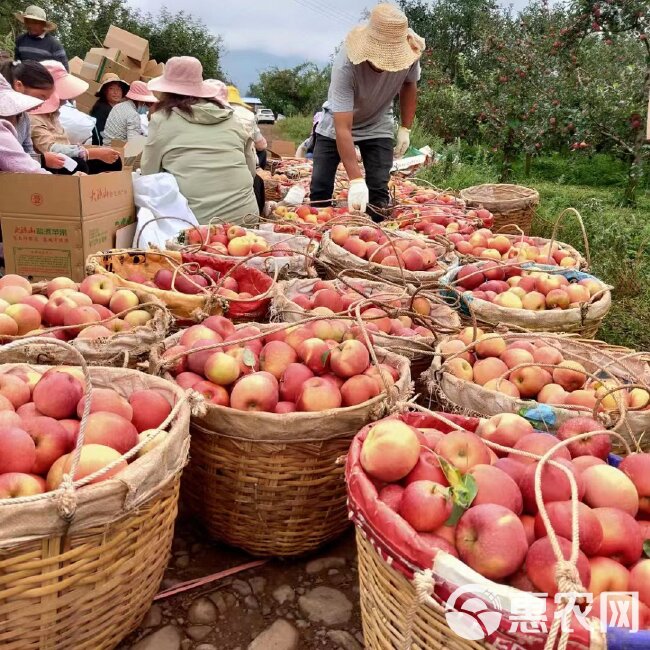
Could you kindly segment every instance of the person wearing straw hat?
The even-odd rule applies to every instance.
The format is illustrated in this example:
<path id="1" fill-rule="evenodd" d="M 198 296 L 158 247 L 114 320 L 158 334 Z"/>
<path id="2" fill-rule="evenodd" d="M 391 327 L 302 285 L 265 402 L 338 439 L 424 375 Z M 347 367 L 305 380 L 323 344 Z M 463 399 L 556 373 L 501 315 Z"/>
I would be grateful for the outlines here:
<path id="1" fill-rule="evenodd" d="M 200 61 L 192 56 L 171 57 L 166 66 L 163 75 L 148 82 L 148 89 L 161 95 L 149 125 L 149 132 L 141 160 L 141 171 L 143 175 L 167 172 L 174 176 L 192 211 L 200 223 L 206 224 L 215 218 L 221 221 L 240 225 L 248 215 L 258 216 L 259 212 L 253 190 L 253 179 L 256 174 L 256 160 L 249 145 L 250 139 L 233 115 L 233 110 L 215 99 L 215 86 L 203 81 L 203 69 Z"/>
<path id="2" fill-rule="evenodd" d="M 141 81 L 134 81 L 126 95 L 125 100 L 116 105 L 111 111 L 106 122 L 106 126 L 102 135 L 103 145 L 110 145 L 113 140 L 117 140 L 125 142 L 138 137 L 144 135 L 141 116 L 148 114 L 152 105 L 159 101 L 149 90 L 145 82 Z"/>
<path id="3" fill-rule="evenodd" d="M 259 165 L 262 169 L 266 169 L 267 157 L 267 142 L 260 130 L 253 109 L 248 106 L 242 99 L 238 89 L 234 86 L 227 86 L 227 102 L 229 106 L 233 108 L 235 117 L 240 120 L 246 130 L 250 132 L 254 143 Z"/>
<path id="4" fill-rule="evenodd" d="M 107 120 L 113 108 L 123 101 L 129 90 L 130 86 L 115 73 L 105 73 L 102 78 L 100 87 L 95 95 L 98 99 L 91 110 L 90 115 L 95 118 L 96 122 L 92 142 L 93 145 L 102 145 L 102 133 L 104 132 Z"/>
<path id="5" fill-rule="evenodd" d="M 15 18 L 25 26 L 26 31 L 17 38 L 15 44 L 15 61 L 26 61 L 31 60 L 39 62 L 50 60 L 59 61 L 66 70 L 69 70 L 68 59 L 64 48 L 58 39 L 51 33 L 56 29 L 56 25 L 48 20 L 45 12 L 42 8 L 32 4 L 23 12 L 15 13 Z"/>
<path id="6" fill-rule="evenodd" d="M 90 173 L 98 173 L 106 171 L 119 171 L 122 167 L 118 151 L 107 147 L 88 148 L 71 143 L 59 119 L 59 108 L 62 101 L 73 99 L 88 90 L 88 83 L 68 73 L 58 61 L 46 61 L 42 63 L 51 74 L 54 80 L 54 91 L 48 100 L 30 111 L 31 132 L 34 149 L 41 154 L 48 152 L 63 154 L 76 160 L 78 170 Z M 63 169 L 58 169 L 55 173 L 70 173 Z"/>
<path id="7" fill-rule="evenodd" d="M 14 91 L 4 77 L 0 74 L 0 172 L 49 174 L 34 158 L 25 152 L 17 137 L 16 126 L 20 115 L 38 106 L 42 103 L 41 99 Z"/>
<path id="8" fill-rule="evenodd" d="M 425 46 L 423 39 L 409 29 L 406 15 L 394 5 L 383 3 L 375 6 L 370 14 L 369 22 L 352 30 L 346 37 L 344 45 L 334 60 L 327 102 L 323 105 L 324 115 L 316 130 L 316 138 L 313 157 L 314 165 L 311 187 L 311 200 L 323 203 L 331 200 L 338 163 L 342 161 L 350 180 L 348 203 L 350 209 L 364 211 L 370 206 L 369 212 L 375 221 L 381 220 L 381 214 L 372 208 L 385 208 L 389 203 L 388 180 L 395 156 L 401 157 L 409 147 L 410 129 L 415 116 L 420 65 L 419 60 Z M 392 105 L 397 94 L 400 99 L 400 125 L 395 148 L 393 148 L 394 128 Z M 365 171 L 365 179 L 357 161 L 355 143 L 359 146 Z"/>

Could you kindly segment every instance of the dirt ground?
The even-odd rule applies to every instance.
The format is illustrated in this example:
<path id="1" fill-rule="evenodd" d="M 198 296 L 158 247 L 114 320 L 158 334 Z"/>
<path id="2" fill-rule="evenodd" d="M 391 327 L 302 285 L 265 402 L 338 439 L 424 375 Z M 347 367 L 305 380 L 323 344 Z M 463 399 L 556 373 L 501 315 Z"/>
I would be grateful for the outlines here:
<path id="1" fill-rule="evenodd" d="M 343 537 L 309 557 L 286 560 L 271 560 L 263 565 L 185 592 L 155 602 L 139 629 L 119 646 L 120 650 L 317 650 L 329 649 L 359 650 L 363 648 L 359 607 L 359 595 L 354 534 L 351 528 Z M 168 589 L 182 582 L 206 576 L 256 560 L 244 552 L 210 541 L 205 533 L 188 519 L 181 517 L 178 521 L 169 565 L 161 589 Z"/>

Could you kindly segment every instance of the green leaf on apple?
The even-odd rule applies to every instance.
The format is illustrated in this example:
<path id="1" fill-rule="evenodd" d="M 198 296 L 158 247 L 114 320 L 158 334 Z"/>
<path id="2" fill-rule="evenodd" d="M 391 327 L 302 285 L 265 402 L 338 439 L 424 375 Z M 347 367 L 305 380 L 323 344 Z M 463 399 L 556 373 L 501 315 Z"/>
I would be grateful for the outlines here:
<path id="1" fill-rule="evenodd" d="M 255 370 L 256 360 L 254 353 L 249 349 L 245 347 L 242 357 L 242 359 L 245 365 L 250 367 L 251 369 Z"/>
<path id="2" fill-rule="evenodd" d="M 449 483 L 451 489 L 451 493 L 454 505 L 450 516 L 445 524 L 447 526 L 454 526 L 458 521 L 464 512 L 470 507 L 476 496 L 478 491 L 478 487 L 473 476 L 468 474 L 462 475 L 460 471 L 441 456 L 437 456 L 438 461 L 443 472 Z"/>
<path id="3" fill-rule="evenodd" d="M 643 551 L 645 556 L 649 558 L 650 558 L 650 539 L 648 539 L 644 541 L 643 546 Z"/>
<path id="4" fill-rule="evenodd" d="M 321 355 L 321 359 L 320 359 L 322 366 L 326 366 L 328 360 L 331 354 L 331 350 L 327 350 Z"/>

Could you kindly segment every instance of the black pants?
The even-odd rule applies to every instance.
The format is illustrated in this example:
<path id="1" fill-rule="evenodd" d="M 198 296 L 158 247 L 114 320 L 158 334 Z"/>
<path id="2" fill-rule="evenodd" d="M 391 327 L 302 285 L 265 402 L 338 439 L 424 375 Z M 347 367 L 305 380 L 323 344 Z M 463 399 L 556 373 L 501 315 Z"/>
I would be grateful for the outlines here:
<path id="1" fill-rule="evenodd" d="M 369 207 L 367 211 L 375 222 L 381 221 L 384 217 L 372 208 L 385 208 L 389 203 L 388 181 L 393 163 L 393 140 L 389 138 L 377 138 L 357 142 L 365 169 L 366 183 L 369 190 Z M 332 198 L 336 172 L 340 159 L 335 140 L 316 133 L 313 157 L 313 171 L 310 194 L 310 200 L 320 206 L 328 205 Z"/>
<path id="2" fill-rule="evenodd" d="M 88 174 L 97 174 L 105 172 L 120 171 L 122 170 L 122 161 L 119 159 L 113 163 L 108 163 L 98 160 L 87 160 L 79 158 L 73 158 L 77 162 L 77 166 L 72 172 L 67 170 L 64 168 L 59 169 L 45 168 L 54 174 L 63 175 L 71 175 L 77 172 L 82 172 Z"/>
<path id="3" fill-rule="evenodd" d="M 259 151 L 256 152 L 257 156 L 258 162 L 259 167 L 264 170 L 266 169 L 267 163 L 268 153 L 266 149 Z"/>
<path id="4" fill-rule="evenodd" d="M 260 215 L 262 216 L 265 202 L 265 188 L 263 179 L 257 174 L 253 178 L 253 189 Z"/>

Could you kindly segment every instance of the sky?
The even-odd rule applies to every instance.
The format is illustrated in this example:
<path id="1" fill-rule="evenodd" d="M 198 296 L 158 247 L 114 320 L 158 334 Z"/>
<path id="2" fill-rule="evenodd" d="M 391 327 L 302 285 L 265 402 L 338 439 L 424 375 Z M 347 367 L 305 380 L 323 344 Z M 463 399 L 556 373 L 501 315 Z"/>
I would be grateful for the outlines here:
<path id="1" fill-rule="evenodd" d="M 375 5 L 375 0 L 216 0 L 165 0 L 163 4 L 173 11 L 183 10 L 201 19 L 213 32 L 222 35 L 226 51 L 223 63 L 227 73 L 244 93 L 250 83 L 256 79 L 260 71 L 271 66 L 291 67 L 307 60 L 322 64 L 326 63 L 335 49 L 353 26 L 361 21 L 364 10 Z M 155 13 L 161 5 L 160 0 L 129 0 L 130 5 Z M 523 4 L 526 0 L 514 0 L 515 6 Z"/>

